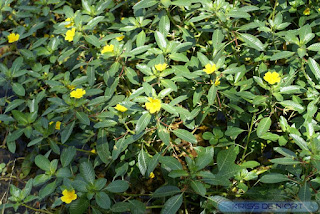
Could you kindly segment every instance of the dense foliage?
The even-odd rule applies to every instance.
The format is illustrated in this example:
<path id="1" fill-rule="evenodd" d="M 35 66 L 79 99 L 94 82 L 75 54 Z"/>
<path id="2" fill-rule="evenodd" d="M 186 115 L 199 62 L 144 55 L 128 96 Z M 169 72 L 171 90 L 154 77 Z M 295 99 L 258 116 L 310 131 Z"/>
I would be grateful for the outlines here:
<path id="1" fill-rule="evenodd" d="M 99 0 L 1 0 L 0 7 L 0 136 L 3 148 L 15 155 L 15 161 L 0 160 L 1 183 L 11 184 L 9 190 L 0 194 L 0 209 L 13 213 L 27 209 L 32 212 L 51 213 L 148 213 L 210 213 L 217 212 L 219 202 L 231 200 L 319 200 L 320 178 L 320 132 L 319 93 L 320 67 L 318 62 L 320 55 L 320 0 L 266 0 L 262 1 L 236 0 Z"/>

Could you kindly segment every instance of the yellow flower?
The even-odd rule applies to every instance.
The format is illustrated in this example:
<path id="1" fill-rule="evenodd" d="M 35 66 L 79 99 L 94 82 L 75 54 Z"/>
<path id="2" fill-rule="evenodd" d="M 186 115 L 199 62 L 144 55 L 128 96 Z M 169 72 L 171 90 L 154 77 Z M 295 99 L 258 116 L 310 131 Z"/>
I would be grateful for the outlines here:
<path id="1" fill-rule="evenodd" d="M 93 148 L 90 152 L 94 154 L 96 154 L 96 150 L 94 149 Z"/>
<path id="2" fill-rule="evenodd" d="M 149 176 L 150 179 L 153 179 L 155 176 L 153 172 L 151 172 Z"/>
<path id="3" fill-rule="evenodd" d="M 58 120 L 55 125 L 55 129 L 58 130 L 60 130 L 61 124 L 60 120 L 59 122 Z M 48 123 L 50 124 L 48 125 L 52 125 L 54 122 L 54 121 L 52 121 Z"/>
<path id="4" fill-rule="evenodd" d="M 77 194 L 75 194 L 75 190 L 69 191 L 66 189 L 62 191 L 63 196 L 61 197 L 61 201 L 62 201 L 68 204 L 72 202 L 73 200 L 77 199 Z"/>
<path id="5" fill-rule="evenodd" d="M 306 8 L 303 12 L 303 14 L 307 16 L 308 15 L 310 15 L 310 11 L 311 13 L 310 8 Z"/>
<path id="6" fill-rule="evenodd" d="M 58 130 L 60 130 L 61 124 L 60 120 L 59 122 L 58 120 L 55 125 L 55 129 Z"/>
<path id="7" fill-rule="evenodd" d="M 205 64 L 205 69 L 202 70 L 204 71 L 208 74 L 209 74 L 213 73 L 216 69 L 216 65 L 215 64 L 211 65 L 209 62 L 206 66 Z"/>
<path id="8" fill-rule="evenodd" d="M 164 64 L 159 64 L 155 65 L 156 70 L 159 71 L 164 71 L 166 69 L 167 65 L 166 63 L 162 63 Z"/>
<path id="9" fill-rule="evenodd" d="M 73 41 L 73 39 L 75 35 L 75 28 L 71 28 L 73 29 L 67 31 L 66 33 L 65 40 L 69 41 L 69 42 Z"/>
<path id="10" fill-rule="evenodd" d="M 125 36 L 123 34 L 122 36 L 116 37 L 117 42 L 118 41 L 122 41 L 123 40 Z"/>
<path id="11" fill-rule="evenodd" d="M 114 45 L 106 45 L 106 47 L 105 45 L 101 51 L 101 54 L 103 54 L 107 52 L 113 52 L 114 48 Z"/>
<path id="12" fill-rule="evenodd" d="M 221 82 L 220 83 L 220 78 L 217 78 L 214 84 L 216 85 L 214 86 L 219 86 Z"/>
<path id="13" fill-rule="evenodd" d="M 67 22 L 71 22 L 69 24 L 65 25 L 65 28 L 69 28 L 73 26 L 74 24 L 72 19 L 70 18 L 68 18 L 64 21 Z"/>
<path id="14" fill-rule="evenodd" d="M 115 108 L 114 106 L 115 109 L 121 112 L 126 112 L 128 109 L 125 107 L 119 104 L 117 104 Z"/>
<path id="15" fill-rule="evenodd" d="M 121 16 L 121 20 L 124 20 L 126 18 L 122 17 Z"/>
<path id="16" fill-rule="evenodd" d="M 272 72 L 267 72 L 264 76 L 264 80 L 266 81 L 270 84 L 274 84 L 280 82 L 281 79 L 278 73 L 276 72 L 270 73 Z"/>
<path id="17" fill-rule="evenodd" d="M 145 103 L 146 107 L 146 108 L 150 113 L 154 113 L 160 111 L 161 107 L 161 101 L 158 99 L 154 99 L 150 97 L 148 98 L 149 102 Z"/>
<path id="18" fill-rule="evenodd" d="M 70 97 L 76 98 L 77 99 L 82 98 L 85 93 L 86 95 L 86 91 L 81 88 L 79 89 L 77 89 L 70 92 Z"/>
<path id="19" fill-rule="evenodd" d="M 46 38 L 49 38 L 51 36 L 48 34 L 44 34 L 45 39 Z"/>
<path id="20" fill-rule="evenodd" d="M 10 43 L 12 43 L 18 41 L 20 36 L 19 34 L 11 33 L 11 34 L 7 36 L 9 44 Z"/>
<path id="21" fill-rule="evenodd" d="M 67 86 L 70 90 L 74 90 L 75 88 L 75 86 L 73 85 L 67 85 Z"/>

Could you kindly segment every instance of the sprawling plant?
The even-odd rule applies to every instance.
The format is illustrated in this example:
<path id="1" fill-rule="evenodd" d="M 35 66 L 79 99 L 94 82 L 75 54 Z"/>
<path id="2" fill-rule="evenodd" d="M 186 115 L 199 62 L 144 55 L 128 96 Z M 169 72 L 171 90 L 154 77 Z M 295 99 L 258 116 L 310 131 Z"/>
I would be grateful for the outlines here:
<path id="1" fill-rule="evenodd" d="M 27 209 L 45 213 L 115 213 L 120 212 L 143 213 L 160 211 L 167 214 L 182 210 L 186 213 L 216 213 L 220 202 L 232 200 L 297 200 L 302 201 L 319 200 L 320 178 L 320 132 L 319 93 L 320 67 L 318 62 L 320 49 L 320 0 L 276 0 L 270 1 L 228 0 L 81 0 L 1 0 L 0 5 L 0 136 L 2 147 L 21 158 L 0 165 L 3 178 L 10 186 L 10 190 L 1 197 L 0 209 L 8 211 Z"/>

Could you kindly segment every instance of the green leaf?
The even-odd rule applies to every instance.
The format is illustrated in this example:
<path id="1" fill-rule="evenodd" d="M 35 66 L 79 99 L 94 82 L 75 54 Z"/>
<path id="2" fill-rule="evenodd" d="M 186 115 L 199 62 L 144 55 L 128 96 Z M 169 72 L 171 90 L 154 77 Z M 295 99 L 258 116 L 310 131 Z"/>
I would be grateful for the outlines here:
<path id="1" fill-rule="evenodd" d="M 120 154 L 127 146 L 128 145 L 126 140 L 124 136 L 123 138 L 122 138 L 116 142 L 113 148 L 112 155 L 112 160 L 116 160 Z"/>
<path id="2" fill-rule="evenodd" d="M 248 46 L 255 49 L 259 51 L 264 51 L 264 46 L 260 40 L 254 36 L 250 34 L 240 34 L 240 36 Z"/>
<path id="3" fill-rule="evenodd" d="M 299 191 L 298 196 L 301 201 L 307 201 L 307 202 L 311 200 L 311 193 L 310 188 L 308 184 L 308 182 L 304 182 L 303 186 L 301 187 Z"/>
<path id="4" fill-rule="evenodd" d="M 309 57 L 308 62 L 308 64 L 312 72 L 317 79 L 318 80 L 320 80 L 320 67 L 319 65 L 313 58 Z"/>
<path id="5" fill-rule="evenodd" d="M 87 23 L 88 24 L 84 26 L 84 30 L 90 30 L 94 28 L 99 22 L 103 21 L 104 17 L 105 16 L 98 16 L 94 18 Z"/>
<path id="6" fill-rule="evenodd" d="M 237 127 L 229 126 L 228 125 L 227 131 L 225 133 L 226 136 L 230 136 L 231 139 L 236 139 L 238 135 L 245 131 L 245 130 L 242 129 Z"/>
<path id="7" fill-rule="evenodd" d="M 144 45 L 146 41 L 146 35 L 144 31 L 142 30 L 137 36 L 136 43 L 137 47 L 140 47 Z"/>
<path id="8" fill-rule="evenodd" d="M 304 139 L 299 136 L 295 134 L 291 134 L 289 135 L 292 139 L 293 138 L 294 141 L 301 149 L 306 150 L 310 150 L 308 149 L 308 145 L 307 143 Z"/>
<path id="9" fill-rule="evenodd" d="M 70 204 L 69 210 L 70 214 L 82 214 L 86 212 L 89 206 L 89 202 L 87 198 L 83 197 L 79 199 L 74 201 Z"/>
<path id="10" fill-rule="evenodd" d="M 107 139 L 106 132 L 104 129 L 99 129 L 99 131 L 97 137 L 97 144 L 96 148 L 98 155 L 102 162 L 105 162 L 103 163 L 108 164 L 109 163 L 111 159 L 110 155 L 109 146 Z"/>
<path id="11" fill-rule="evenodd" d="M 120 213 L 124 213 L 128 211 L 129 211 L 130 207 L 130 203 L 126 202 L 118 202 L 114 204 L 111 209 L 113 211 L 111 212 Z"/>
<path id="12" fill-rule="evenodd" d="M 171 169 L 172 170 L 181 170 L 183 169 L 181 164 L 178 160 L 173 157 L 167 156 L 160 156 L 160 160 L 159 158 L 160 163 L 165 165 Z"/>
<path id="13" fill-rule="evenodd" d="M 5 122 L 11 122 L 15 120 L 10 116 L 4 114 L 0 114 L 0 121 Z"/>
<path id="14" fill-rule="evenodd" d="M 99 206 L 104 209 L 110 209 L 111 203 L 111 201 L 108 195 L 104 192 L 100 192 L 96 193 L 96 194 L 95 198 L 98 205 Z"/>
<path id="15" fill-rule="evenodd" d="M 50 163 L 49 159 L 42 155 L 37 155 L 35 158 L 35 164 L 41 169 L 47 172 L 48 171 L 50 171 Z"/>
<path id="16" fill-rule="evenodd" d="M 201 52 L 197 52 L 197 57 L 200 61 L 203 67 L 208 64 L 210 63 L 209 59 L 203 54 Z"/>
<path id="17" fill-rule="evenodd" d="M 315 43 L 311 45 L 306 49 L 313 51 L 319 52 L 320 50 L 320 43 Z"/>
<path id="18" fill-rule="evenodd" d="M 163 109 L 173 115 L 178 117 L 179 115 L 179 114 L 176 108 L 171 105 L 164 103 L 162 103 L 161 106 Z"/>
<path id="19" fill-rule="evenodd" d="M 259 137 L 266 140 L 270 140 L 274 142 L 278 140 L 279 139 L 279 135 L 271 133 L 272 132 L 268 132 Z"/>
<path id="20" fill-rule="evenodd" d="M 278 60 L 281 59 L 285 59 L 283 58 L 287 59 L 295 54 L 295 52 L 286 51 L 282 51 L 280 52 L 275 54 L 269 59 L 272 61 Z"/>
<path id="21" fill-rule="evenodd" d="M 165 197 L 173 195 L 181 192 L 181 191 L 178 187 L 169 185 L 167 186 L 163 186 L 158 188 L 152 195 L 152 197 L 156 198 L 159 197 Z"/>
<path id="22" fill-rule="evenodd" d="M 21 84 L 17 83 L 13 83 L 12 88 L 15 93 L 20 96 L 25 96 L 25 90 L 23 86 Z"/>
<path id="23" fill-rule="evenodd" d="M 290 180 L 286 175 L 278 173 L 272 173 L 264 175 L 263 175 L 260 180 L 263 183 L 277 183 L 285 181 L 289 181 Z"/>
<path id="24" fill-rule="evenodd" d="M 56 181 L 54 181 L 46 185 L 40 189 L 39 194 L 40 199 L 42 199 L 46 197 L 47 196 L 48 196 L 53 193 L 57 186 L 56 183 Z"/>
<path id="25" fill-rule="evenodd" d="M 212 37 L 212 45 L 214 49 L 214 53 L 217 53 L 223 46 L 222 41 L 223 41 L 225 36 L 222 32 L 221 30 L 217 29 L 215 29 L 213 34 Z"/>
<path id="26" fill-rule="evenodd" d="M 162 83 L 160 84 L 167 88 L 169 88 L 173 91 L 177 91 L 178 89 L 178 88 L 175 83 L 171 80 L 167 79 L 162 79 L 160 82 Z"/>
<path id="27" fill-rule="evenodd" d="M 14 74 L 19 71 L 21 67 L 23 64 L 23 57 L 20 57 L 16 58 L 12 64 L 11 70 L 10 68 L 12 74 Z"/>
<path id="28" fill-rule="evenodd" d="M 182 204 L 182 202 L 183 192 L 182 194 L 174 196 L 167 200 L 163 207 L 161 211 L 161 214 L 174 214 L 178 211 Z"/>
<path id="29" fill-rule="evenodd" d="M 20 125 L 27 125 L 29 123 L 28 120 L 27 115 L 22 113 L 22 112 L 15 110 L 13 110 L 12 113 L 15 119 L 16 120 L 17 120 Z"/>
<path id="30" fill-rule="evenodd" d="M 267 133 L 267 132 L 270 128 L 271 124 L 271 120 L 268 116 L 267 118 L 263 118 L 259 123 L 257 129 L 257 136 L 260 137 L 266 133 Z"/>
<path id="31" fill-rule="evenodd" d="M 27 195 L 28 197 L 31 192 L 33 184 L 33 179 L 31 179 L 33 178 L 29 179 L 24 188 L 25 189 L 22 189 L 20 196 L 21 199 L 25 199 L 25 201 L 26 201 L 25 197 L 26 199 Z"/>
<path id="32" fill-rule="evenodd" d="M 304 112 L 305 108 L 305 107 L 298 103 L 291 100 L 287 100 L 280 102 L 280 104 L 289 109 L 292 110 L 298 111 L 300 113 Z"/>
<path id="33" fill-rule="evenodd" d="M 281 87 L 280 89 L 280 93 L 283 94 L 299 94 L 304 92 L 306 90 L 300 86 L 296 85 L 291 85 L 289 86 Z"/>
<path id="34" fill-rule="evenodd" d="M 86 0 L 82 0 L 82 5 L 83 9 L 90 13 L 91 10 L 89 2 Z"/>
<path id="35" fill-rule="evenodd" d="M 242 162 L 241 166 L 247 168 L 251 168 L 251 169 L 256 167 L 261 165 L 259 164 L 261 163 L 259 163 L 256 161 L 247 161 L 243 163 Z"/>
<path id="36" fill-rule="evenodd" d="M 282 158 L 276 158 L 269 161 L 276 164 L 285 165 L 291 165 L 300 164 L 300 161 L 294 160 L 293 158 L 289 157 L 286 157 Z"/>
<path id="37" fill-rule="evenodd" d="M 197 150 L 198 155 L 195 160 L 196 165 L 198 170 L 202 169 L 212 162 L 213 162 L 214 150 L 214 148 L 212 147 L 206 147 L 198 151 Z"/>
<path id="38" fill-rule="evenodd" d="M 128 53 L 124 54 L 124 56 L 129 56 L 133 57 L 133 56 L 146 52 L 149 48 L 150 50 L 150 46 L 148 45 L 142 45 L 144 46 L 140 46 L 132 50 Z"/>
<path id="39" fill-rule="evenodd" d="M 195 136 L 193 134 L 186 130 L 182 129 L 175 129 L 177 130 L 173 130 L 173 133 L 178 137 L 181 139 L 194 144 L 197 144 L 197 140 Z"/>
<path id="40" fill-rule="evenodd" d="M 76 50 L 77 49 L 70 49 L 62 53 L 58 59 L 59 64 L 61 64 L 73 54 Z"/>
<path id="41" fill-rule="evenodd" d="M 275 151 L 287 157 L 296 158 L 297 156 L 294 152 L 288 149 L 281 147 L 275 147 L 274 150 Z"/>
<path id="42" fill-rule="evenodd" d="M 61 133 L 61 142 L 64 144 L 69 138 L 72 133 L 73 129 L 75 125 L 75 121 L 71 122 L 73 123 L 68 124 L 65 128 Z"/>
<path id="43" fill-rule="evenodd" d="M 74 157 L 75 157 L 76 153 L 76 148 L 73 146 L 69 146 L 71 147 L 68 147 L 64 149 L 63 150 L 60 157 L 61 163 L 63 167 L 65 167 L 69 165 Z"/>
<path id="44" fill-rule="evenodd" d="M 160 33 L 162 33 L 164 35 L 168 35 L 170 28 L 170 21 L 167 15 L 163 16 L 160 19 L 159 25 L 159 29 Z"/>
<path id="45" fill-rule="evenodd" d="M 10 142 L 10 141 L 14 141 L 16 140 L 23 134 L 24 130 L 25 129 L 18 129 L 13 132 L 10 132 L 6 140 Z"/>
<path id="46" fill-rule="evenodd" d="M 130 204 L 130 209 L 132 213 L 133 214 L 145 214 L 146 212 L 146 207 L 145 203 L 142 202 L 137 200 L 130 200 L 128 201 Z"/>
<path id="47" fill-rule="evenodd" d="M 189 61 L 188 57 L 181 53 L 173 53 L 169 55 L 169 58 L 175 61 L 185 62 L 189 62 Z"/>
<path id="48" fill-rule="evenodd" d="M 226 12 L 226 16 L 228 16 L 234 18 L 249 18 L 251 17 L 250 14 L 249 14 L 246 12 L 235 9 L 232 9 L 234 10 L 230 10 L 227 14 Z"/>
<path id="49" fill-rule="evenodd" d="M 89 66 L 87 69 L 87 79 L 90 86 L 93 86 L 95 82 L 95 70 L 93 66 Z"/>
<path id="50" fill-rule="evenodd" d="M 152 115 L 147 112 L 145 112 L 139 119 L 137 122 L 136 127 L 136 132 L 139 133 L 145 130 L 145 128 L 149 125 Z"/>
<path id="51" fill-rule="evenodd" d="M 212 178 L 217 182 L 222 185 L 228 185 L 229 182 L 228 179 L 236 175 L 243 169 L 241 166 L 237 165 L 234 163 L 237 155 L 239 153 L 239 149 L 238 147 L 228 148 L 230 149 L 220 151 L 218 154 L 217 161 L 219 171 L 218 174 L 214 175 L 216 177 Z"/>
<path id="52" fill-rule="evenodd" d="M 163 126 L 159 124 L 157 130 L 158 135 L 161 141 L 165 143 L 165 145 L 169 145 L 170 143 L 170 134 L 168 130 Z"/>
<path id="53" fill-rule="evenodd" d="M 138 158 L 138 167 L 142 175 L 145 176 L 145 174 L 147 170 L 147 165 L 149 157 L 148 156 L 146 152 L 142 149 L 139 153 Z"/>
<path id="54" fill-rule="evenodd" d="M 136 3 L 133 7 L 134 11 L 135 10 L 146 8 L 151 7 L 159 2 L 155 0 L 141 0 L 140 2 Z"/>
<path id="55" fill-rule="evenodd" d="M 57 178 L 68 178 L 72 176 L 70 169 L 66 167 L 62 168 L 59 168 L 56 173 L 57 174 L 55 174 Z"/>
<path id="56" fill-rule="evenodd" d="M 154 34 L 158 47 L 163 50 L 166 49 L 167 45 L 167 42 L 163 34 L 158 31 L 157 30 Z"/>
<path id="57" fill-rule="evenodd" d="M 158 153 L 154 155 L 151 159 L 151 161 L 149 157 L 149 161 L 147 163 L 147 172 L 146 176 L 150 176 L 150 173 L 153 172 L 158 165 L 160 156 L 161 156 L 160 153 Z"/>
<path id="58" fill-rule="evenodd" d="M 88 183 L 93 184 L 94 184 L 95 178 L 95 172 L 93 167 L 91 163 L 85 161 L 80 164 L 80 172 L 83 177 Z"/>
<path id="59" fill-rule="evenodd" d="M 42 137 L 38 138 L 37 138 L 29 142 L 27 146 L 28 147 L 41 143 L 44 138 Z"/>
<path id="60" fill-rule="evenodd" d="M 9 151 L 14 154 L 16 150 L 16 142 L 14 141 L 8 141 L 8 139 L 6 143 Z"/>
<path id="61" fill-rule="evenodd" d="M 80 122 L 86 125 L 90 125 L 90 120 L 87 114 L 86 113 L 77 111 L 76 113 L 76 117 L 78 118 Z"/>
<path id="62" fill-rule="evenodd" d="M 200 181 L 196 181 L 192 180 L 191 183 L 191 188 L 198 194 L 202 196 L 205 196 L 206 192 L 206 188 L 205 187 Z"/>
<path id="63" fill-rule="evenodd" d="M 110 192 L 117 193 L 125 192 L 129 187 L 129 185 L 127 181 L 121 180 L 114 180 L 116 181 L 112 181 L 105 189 Z"/>
<path id="64" fill-rule="evenodd" d="M 100 48 L 100 41 L 96 36 L 92 35 L 89 35 L 84 37 L 87 42 L 93 45 L 98 48 Z"/>
<path id="65" fill-rule="evenodd" d="M 230 66 L 222 72 L 225 74 L 236 74 L 241 73 L 246 71 L 246 67 L 244 65 L 239 67 Z"/>

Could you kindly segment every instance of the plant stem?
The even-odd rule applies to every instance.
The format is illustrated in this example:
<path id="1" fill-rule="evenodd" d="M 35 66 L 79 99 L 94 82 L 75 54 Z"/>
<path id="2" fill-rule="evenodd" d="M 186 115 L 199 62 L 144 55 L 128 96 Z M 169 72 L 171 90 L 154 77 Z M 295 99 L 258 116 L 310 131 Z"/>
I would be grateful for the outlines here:
<path id="1" fill-rule="evenodd" d="M 246 145 L 241 159 L 241 162 L 243 162 L 243 161 L 246 156 L 247 149 L 248 147 L 249 141 L 253 126 L 256 115 L 256 113 L 254 113 L 254 116 L 253 114 L 252 118 L 248 134 L 247 139 Z"/>
<path id="2" fill-rule="evenodd" d="M 127 130 L 128 131 L 132 134 L 135 134 L 135 132 L 130 129 L 127 125 L 126 123 L 123 123 L 125 127 Z"/>
<path id="3" fill-rule="evenodd" d="M 32 207 L 25 204 L 20 204 L 23 206 L 29 209 L 42 213 L 52 214 L 54 213 L 41 209 L 37 209 Z"/>
<path id="4" fill-rule="evenodd" d="M 162 208 L 164 206 L 162 205 L 157 205 L 153 206 L 147 206 L 146 209 L 151 209 L 158 208 Z"/>

